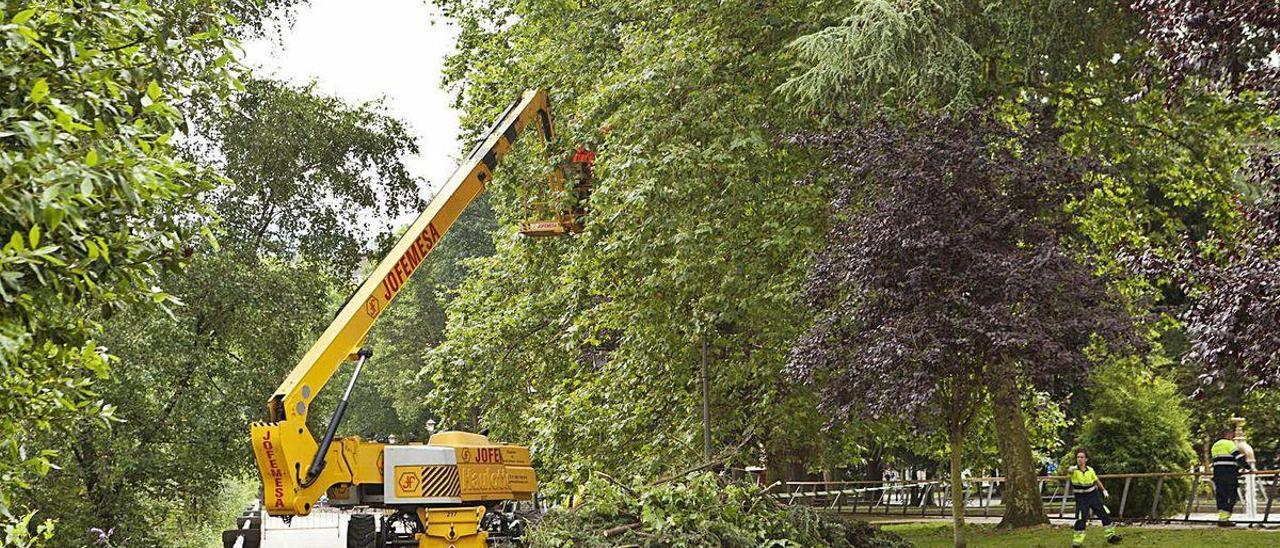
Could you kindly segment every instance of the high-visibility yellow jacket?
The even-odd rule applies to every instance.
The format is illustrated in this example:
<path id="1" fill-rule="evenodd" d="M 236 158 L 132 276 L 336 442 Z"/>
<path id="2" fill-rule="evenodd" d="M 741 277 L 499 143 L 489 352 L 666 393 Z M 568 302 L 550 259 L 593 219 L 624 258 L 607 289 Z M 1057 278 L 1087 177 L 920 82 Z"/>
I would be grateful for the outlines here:
<path id="1" fill-rule="evenodd" d="M 1091 467 L 1086 467 L 1083 471 L 1077 467 L 1073 466 L 1069 468 L 1069 475 L 1073 492 L 1078 495 L 1094 492 L 1097 488 L 1098 477 L 1095 469 Z"/>
<path id="2" fill-rule="evenodd" d="M 1218 439 L 1211 447 L 1211 452 L 1212 463 L 1215 472 L 1222 471 L 1237 472 L 1240 470 L 1248 470 L 1249 466 L 1244 455 L 1238 448 L 1234 441 L 1226 439 Z"/>

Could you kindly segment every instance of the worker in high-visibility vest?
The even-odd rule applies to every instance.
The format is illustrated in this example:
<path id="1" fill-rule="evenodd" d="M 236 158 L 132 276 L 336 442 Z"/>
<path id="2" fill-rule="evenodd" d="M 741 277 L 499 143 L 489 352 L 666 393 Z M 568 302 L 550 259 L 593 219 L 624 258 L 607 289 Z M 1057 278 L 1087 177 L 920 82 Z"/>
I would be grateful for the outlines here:
<path id="1" fill-rule="evenodd" d="M 1095 469 L 1088 465 L 1088 454 L 1083 448 L 1076 452 L 1076 465 L 1068 468 L 1068 475 L 1075 498 L 1076 506 L 1076 521 L 1073 528 L 1072 547 L 1083 546 L 1086 536 L 1086 525 L 1092 514 L 1096 514 L 1102 523 L 1109 544 L 1119 543 L 1121 539 L 1105 505 L 1104 499 L 1108 494 Z"/>
<path id="2" fill-rule="evenodd" d="M 575 487 L 575 483 L 571 477 L 565 481 L 567 494 L 562 499 L 561 505 L 567 509 L 573 509 L 582 505 L 584 501 L 583 492 L 583 487 L 579 486 Z"/>
<path id="3" fill-rule="evenodd" d="M 1231 520 L 1233 508 L 1238 500 L 1238 493 L 1240 473 L 1250 468 L 1244 454 L 1233 440 L 1234 429 L 1226 429 L 1222 435 L 1211 447 L 1210 451 L 1213 469 L 1213 481 L 1215 489 L 1215 496 L 1218 512 L 1218 525 L 1222 527 L 1231 527 L 1235 525 Z"/>

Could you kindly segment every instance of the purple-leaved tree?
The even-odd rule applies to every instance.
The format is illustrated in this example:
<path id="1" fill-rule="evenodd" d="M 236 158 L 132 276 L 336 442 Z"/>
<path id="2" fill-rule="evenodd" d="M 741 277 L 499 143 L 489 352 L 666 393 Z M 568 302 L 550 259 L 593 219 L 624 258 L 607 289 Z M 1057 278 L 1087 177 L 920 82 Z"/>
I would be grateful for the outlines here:
<path id="1" fill-rule="evenodd" d="M 1084 351 L 1095 339 L 1132 342 L 1131 322 L 1119 300 L 1063 242 L 1072 229 L 1063 204 L 1086 190 L 1085 167 L 1060 148 L 1057 133 L 1039 120 L 1015 130 L 977 111 L 964 117 L 926 116 L 907 124 L 882 120 L 852 124 L 831 133 L 796 137 L 798 143 L 826 151 L 826 163 L 838 173 L 832 204 L 833 226 L 808 278 L 807 300 L 816 313 L 814 324 L 793 348 L 791 370 L 798 379 L 816 384 L 834 421 L 854 416 L 905 419 L 915 427 L 947 427 L 951 446 L 951 482 L 959 482 L 959 448 L 973 410 L 991 397 L 998 443 L 1006 475 L 1004 527 L 1045 523 L 1021 403 L 1024 388 L 1058 391 L 1084 378 L 1090 363 Z M 959 545 L 962 516 L 958 500 L 952 500 Z"/>
<path id="2" fill-rule="evenodd" d="M 1268 91 L 1273 94 L 1280 93 L 1280 67 L 1271 56 L 1280 54 L 1280 3 L 1275 0 L 1134 0 L 1129 6 L 1147 22 L 1143 33 L 1152 43 L 1152 52 L 1169 74 L 1171 87 L 1176 87 L 1196 78 L 1212 87 L 1233 93 L 1249 91 Z"/>
<path id="3" fill-rule="evenodd" d="M 1254 185 L 1264 190 L 1260 201 L 1242 206 L 1242 230 L 1213 242 L 1214 253 L 1201 253 L 1199 247 L 1188 243 L 1180 262 L 1187 270 L 1183 290 L 1193 297 L 1191 306 L 1182 314 L 1192 344 L 1184 360 L 1190 364 L 1202 366 L 1202 389 L 1223 388 L 1226 383 L 1245 382 L 1251 389 L 1280 387 L 1280 153 L 1272 152 L 1257 157 L 1251 170 Z"/>

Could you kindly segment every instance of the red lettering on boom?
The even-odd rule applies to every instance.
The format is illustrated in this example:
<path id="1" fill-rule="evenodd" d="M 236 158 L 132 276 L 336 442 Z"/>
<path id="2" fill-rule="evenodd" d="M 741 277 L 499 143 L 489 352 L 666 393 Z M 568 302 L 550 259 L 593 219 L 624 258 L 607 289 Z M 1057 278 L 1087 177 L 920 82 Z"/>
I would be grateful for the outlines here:
<path id="1" fill-rule="evenodd" d="M 269 470 L 268 474 L 272 477 L 273 488 L 272 493 L 274 495 L 273 506 L 277 508 L 284 508 L 284 489 L 283 474 L 279 467 L 278 461 L 275 456 L 274 445 L 270 440 L 271 436 L 271 431 L 267 430 L 263 436 L 261 445 L 267 461 Z"/>
<path id="2" fill-rule="evenodd" d="M 403 285 L 439 241 L 441 235 L 434 224 L 429 223 L 427 228 L 407 247 L 405 252 L 396 262 L 394 266 L 382 280 L 383 301 L 389 301 L 401 290 Z"/>

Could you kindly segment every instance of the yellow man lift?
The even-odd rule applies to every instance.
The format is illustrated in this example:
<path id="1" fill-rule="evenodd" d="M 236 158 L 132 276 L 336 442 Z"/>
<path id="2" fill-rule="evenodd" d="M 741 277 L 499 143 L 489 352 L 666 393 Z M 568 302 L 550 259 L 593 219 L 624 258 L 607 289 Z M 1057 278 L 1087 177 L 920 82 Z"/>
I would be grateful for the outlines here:
<path id="1" fill-rule="evenodd" d="M 432 435 L 427 442 L 394 445 L 362 440 L 357 437 L 335 437 L 357 378 L 373 352 L 361 347 L 368 331 L 467 206 L 483 191 L 495 168 L 519 136 L 532 125 L 549 150 L 554 136 L 548 94 L 543 90 L 527 90 L 498 119 L 450 179 L 361 286 L 268 400 L 268 420 L 251 425 L 253 450 L 263 484 L 263 505 L 269 516 L 307 516 L 322 496 L 327 496 L 332 505 L 385 508 L 380 534 L 370 536 L 365 546 L 398 546 L 476 548 L 500 538 L 518 537 L 523 525 L 501 506 L 511 501 L 532 499 L 538 488 L 527 447 L 493 442 L 484 435 L 464 432 L 443 432 Z M 549 175 L 553 193 L 568 190 L 576 193 L 577 202 L 545 221 L 525 223 L 521 231 L 530 236 L 568 235 L 582 231 L 594 153 L 579 148 Z M 306 423 L 315 400 L 343 362 L 355 362 L 352 375 L 324 436 L 317 442 Z M 574 187 L 565 189 L 567 176 Z"/>

